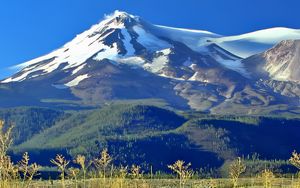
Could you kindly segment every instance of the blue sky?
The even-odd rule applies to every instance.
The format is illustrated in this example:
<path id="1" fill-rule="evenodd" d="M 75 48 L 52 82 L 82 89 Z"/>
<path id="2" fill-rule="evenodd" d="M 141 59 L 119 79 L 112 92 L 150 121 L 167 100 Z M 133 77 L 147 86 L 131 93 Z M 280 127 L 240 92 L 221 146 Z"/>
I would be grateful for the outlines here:
<path id="1" fill-rule="evenodd" d="M 224 35 L 234 35 L 266 28 L 281 26 L 295 28 L 300 28 L 300 18 L 299 13 L 300 1 L 296 0 L 187 0 L 25 0 L 8 0 L 0 2 L 0 52 L 1 56 L 0 69 L 0 78 L 9 74 L 4 68 L 21 63 L 47 53 L 61 46 L 73 38 L 76 34 L 80 33 L 101 20 L 104 14 L 108 14 L 116 10 L 122 10 L 142 17 L 149 22 L 157 24 L 178 27 L 207 30 Z"/>

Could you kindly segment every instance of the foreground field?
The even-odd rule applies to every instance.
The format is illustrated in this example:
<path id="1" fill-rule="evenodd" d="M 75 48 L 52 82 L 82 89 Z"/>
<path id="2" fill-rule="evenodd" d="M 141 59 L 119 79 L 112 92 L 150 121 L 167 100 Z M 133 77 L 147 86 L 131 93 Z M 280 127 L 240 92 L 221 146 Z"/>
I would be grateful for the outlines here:
<path id="1" fill-rule="evenodd" d="M 179 180 L 175 179 L 124 179 L 116 178 L 102 179 L 99 178 L 95 179 L 91 179 L 84 181 L 66 180 L 62 186 L 61 181 L 56 180 L 40 181 L 34 181 L 27 187 L 37 188 L 46 188 L 50 187 L 57 188 L 63 187 L 68 188 L 77 188 L 81 187 L 92 188 L 168 188 L 179 187 Z M 259 178 L 241 178 L 238 187 L 264 188 L 268 187 L 283 188 L 297 188 L 300 186 L 300 182 L 294 179 L 290 178 L 276 178 L 271 180 L 271 184 L 267 186 L 264 184 L 264 180 Z M 232 187 L 231 180 L 229 179 L 201 179 L 197 180 L 189 180 L 181 187 L 192 188 L 228 188 Z M 12 183 L 2 184 L 3 188 L 5 187 L 20 188 L 25 186 L 20 182 L 10 182 Z"/>

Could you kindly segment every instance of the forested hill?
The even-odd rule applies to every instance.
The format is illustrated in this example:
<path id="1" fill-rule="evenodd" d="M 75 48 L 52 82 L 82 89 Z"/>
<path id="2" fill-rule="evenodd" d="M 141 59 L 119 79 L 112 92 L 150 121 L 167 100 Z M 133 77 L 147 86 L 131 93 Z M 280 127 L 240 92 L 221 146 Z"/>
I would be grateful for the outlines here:
<path id="1" fill-rule="evenodd" d="M 63 152 L 71 157 L 81 153 L 91 157 L 98 155 L 100 150 L 107 147 L 114 157 L 116 162 L 129 164 L 134 163 L 145 164 L 152 164 L 157 169 L 163 169 L 168 165 L 178 159 L 189 161 L 197 168 L 211 166 L 209 167 L 221 168 L 227 161 L 239 156 L 247 156 L 258 155 L 262 159 L 272 160 L 277 159 L 287 160 L 293 150 L 300 150 L 299 136 L 300 126 L 300 120 L 296 118 L 245 116 L 215 116 L 202 114 L 177 112 L 154 106 L 140 105 L 117 104 L 103 107 L 99 109 L 78 111 L 60 111 L 51 109 L 32 107 L 5 109 L 0 109 L 0 118 L 15 124 L 13 131 L 14 145 L 11 151 L 16 157 L 25 151 L 29 151 L 33 159 L 44 165 L 49 165 L 49 159 L 54 157 L 59 152 Z"/>

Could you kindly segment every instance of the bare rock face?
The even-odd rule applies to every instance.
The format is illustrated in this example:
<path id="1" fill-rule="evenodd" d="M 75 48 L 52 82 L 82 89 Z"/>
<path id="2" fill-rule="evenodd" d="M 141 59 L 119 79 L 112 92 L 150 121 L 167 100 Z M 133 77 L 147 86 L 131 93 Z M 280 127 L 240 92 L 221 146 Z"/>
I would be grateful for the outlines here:
<path id="1" fill-rule="evenodd" d="M 275 80 L 286 81 L 290 81 L 299 82 L 300 80 L 300 40 L 286 40 L 279 43 L 279 44 L 262 54 L 262 56 L 265 60 L 264 70 L 268 72 L 270 77 Z"/>
<path id="2" fill-rule="evenodd" d="M 291 98 L 296 98 L 296 104 L 298 104 L 298 100 L 300 96 L 299 87 L 300 89 L 300 40 L 284 40 L 268 50 L 260 54 L 254 55 L 250 57 L 243 60 L 242 62 L 246 68 L 246 70 L 250 73 L 253 80 L 256 80 L 256 84 L 260 87 L 265 87 L 271 89 L 273 92 L 278 93 L 282 96 L 290 97 L 285 100 L 290 102 Z"/>

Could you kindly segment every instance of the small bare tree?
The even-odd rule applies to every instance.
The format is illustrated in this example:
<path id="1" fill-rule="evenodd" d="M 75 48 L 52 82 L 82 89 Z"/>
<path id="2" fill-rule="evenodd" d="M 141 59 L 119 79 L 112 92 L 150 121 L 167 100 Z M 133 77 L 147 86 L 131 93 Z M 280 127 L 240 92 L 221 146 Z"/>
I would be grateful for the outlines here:
<path id="1" fill-rule="evenodd" d="M 29 164 L 30 156 L 29 158 L 28 152 L 25 152 L 22 157 L 22 159 L 23 160 L 19 161 L 18 166 L 19 171 L 22 173 L 23 177 L 22 176 L 23 180 L 22 181 L 23 187 L 30 187 L 30 183 L 31 183 L 35 175 L 36 176 L 38 172 L 38 171 L 41 167 L 35 163 L 31 164 Z"/>
<path id="2" fill-rule="evenodd" d="M 6 156 L 7 154 L 7 152 L 13 141 L 12 136 L 11 138 L 11 134 L 13 127 L 12 125 L 7 128 L 7 130 L 4 129 L 4 123 L 6 123 L 2 120 L 0 120 L 0 127 L 1 131 L 0 138 L 0 156 L 3 157 L 1 156 Z"/>
<path id="3" fill-rule="evenodd" d="M 79 165 L 82 171 L 83 175 L 84 187 L 85 187 L 86 176 L 87 170 L 91 163 L 87 164 L 85 156 L 81 155 L 77 155 L 77 156 L 73 162 Z"/>
<path id="4" fill-rule="evenodd" d="M 186 182 L 186 181 L 192 177 L 194 173 L 193 170 L 190 169 L 191 163 L 185 164 L 185 162 L 181 160 L 179 160 L 174 163 L 175 164 L 169 165 L 168 166 L 169 170 L 170 169 L 178 175 L 180 182 L 179 181 L 180 187 L 181 188 Z"/>
<path id="5" fill-rule="evenodd" d="M 291 158 L 290 157 L 289 162 L 299 170 L 300 170 L 300 154 L 295 151 L 293 151 Z M 300 187 L 300 180 L 299 173 L 298 171 L 298 176 L 297 187 Z"/>
<path id="6" fill-rule="evenodd" d="M 299 171 L 300 169 L 300 154 L 298 154 L 295 150 L 292 154 L 291 158 L 289 160 L 290 163 L 297 168 L 298 168 Z"/>
<path id="7" fill-rule="evenodd" d="M 241 174 L 245 172 L 246 168 L 245 164 L 243 164 L 242 159 L 239 157 L 231 163 L 229 167 L 229 174 L 234 188 L 236 188 L 238 185 L 238 180 Z"/>
<path id="8" fill-rule="evenodd" d="M 143 172 L 141 171 L 141 167 L 139 165 L 135 165 L 133 164 L 130 171 L 130 175 L 135 179 L 138 179 L 142 177 Z"/>
<path id="9" fill-rule="evenodd" d="M 95 166 L 99 171 L 99 173 L 101 169 L 102 170 L 102 174 L 105 181 L 106 175 L 106 170 L 109 165 L 112 161 L 112 157 L 109 155 L 108 150 L 106 147 L 105 149 L 103 149 L 101 153 L 99 158 L 95 158 L 93 161 L 93 162 Z"/>
<path id="10" fill-rule="evenodd" d="M 1 186 L 4 185 L 5 187 L 5 183 L 10 180 L 15 179 L 17 178 L 18 174 L 18 169 L 13 163 L 11 160 L 10 156 L 7 155 L 7 152 L 11 145 L 13 141 L 11 135 L 13 127 L 11 124 L 6 130 L 4 127 L 5 122 L 2 120 L 0 120 L 0 172 Z"/>
<path id="11" fill-rule="evenodd" d="M 66 160 L 64 156 L 59 154 L 57 154 L 55 159 L 51 159 L 50 162 L 55 165 L 56 165 L 61 174 L 60 174 L 62 185 L 64 188 L 65 186 L 65 178 L 66 168 L 70 161 Z"/>

